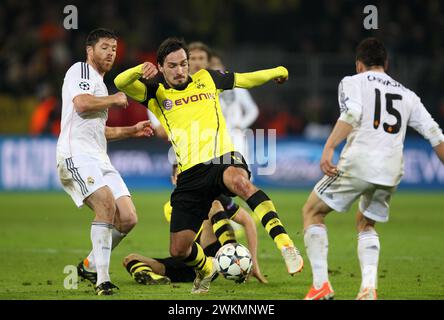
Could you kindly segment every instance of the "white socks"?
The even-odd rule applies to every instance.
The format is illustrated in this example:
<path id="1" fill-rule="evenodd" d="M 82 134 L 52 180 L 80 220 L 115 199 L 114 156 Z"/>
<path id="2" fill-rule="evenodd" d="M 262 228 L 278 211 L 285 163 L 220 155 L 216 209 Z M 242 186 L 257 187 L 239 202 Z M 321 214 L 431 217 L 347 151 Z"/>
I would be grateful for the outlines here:
<path id="1" fill-rule="evenodd" d="M 326 226 L 322 224 L 315 224 L 309 226 L 304 232 L 304 240 L 307 254 L 311 264 L 313 276 L 313 284 L 316 289 L 320 289 L 325 282 L 328 281 L 328 264 L 327 260 L 328 250 L 328 240 Z"/>
<path id="2" fill-rule="evenodd" d="M 358 238 L 358 255 L 360 263 L 362 276 L 361 289 L 368 288 L 377 288 L 377 272 L 379 256 L 380 248 L 379 237 L 375 230 L 366 231 L 359 233 Z"/>
<path id="3" fill-rule="evenodd" d="M 123 239 L 128 234 L 122 233 L 113 227 L 112 232 L 112 243 L 111 250 L 115 250 L 114 249 Z M 86 267 L 85 265 L 85 269 L 91 272 L 96 272 L 96 265 L 94 257 L 94 251 L 92 250 L 86 259 L 88 260 L 88 263 Z"/>
<path id="4" fill-rule="evenodd" d="M 94 258 L 95 265 L 97 272 L 97 281 L 96 285 L 100 285 L 102 283 L 106 281 L 110 281 L 109 270 L 112 240 L 112 235 L 113 225 L 108 223 L 100 222 L 93 222 L 91 228 L 91 239 L 93 248 L 92 251 Z"/>
<path id="5" fill-rule="evenodd" d="M 307 254 L 311 264 L 313 276 L 313 286 L 318 290 L 328 279 L 328 264 L 327 260 L 328 250 L 328 240 L 326 227 L 322 224 L 314 224 L 316 225 L 311 225 L 304 231 L 304 240 Z M 360 232 L 358 238 L 358 255 L 360 263 L 362 276 L 361 289 L 368 288 L 372 288 L 377 289 L 377 272 L 380 248 L 379 237 L 375 230 Z"/>

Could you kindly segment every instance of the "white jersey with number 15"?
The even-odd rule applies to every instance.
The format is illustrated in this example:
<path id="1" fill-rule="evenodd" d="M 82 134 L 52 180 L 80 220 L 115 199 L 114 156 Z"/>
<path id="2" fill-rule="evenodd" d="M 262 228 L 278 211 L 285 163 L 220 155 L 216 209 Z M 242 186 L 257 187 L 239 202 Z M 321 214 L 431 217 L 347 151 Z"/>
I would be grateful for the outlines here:
<path id="1" fill-rule="evenodd" d="M 343 78 L 338 88 L 338 97 L 341 114 L 339 119 L 352 125 L 353 129 L 341 154 L 337 168 L 347 174 L 375 184 L 390 186 L 396 186 L 400 181 L 403 174 L 403 147 L 407 126 L 412 127 L 431 143 L 433 147 L 444 141 L 444 137 L 439 126 L 433 119 L 416 94 L 384 73 L 380 72 L 367 71 L 356 75 Z"/>

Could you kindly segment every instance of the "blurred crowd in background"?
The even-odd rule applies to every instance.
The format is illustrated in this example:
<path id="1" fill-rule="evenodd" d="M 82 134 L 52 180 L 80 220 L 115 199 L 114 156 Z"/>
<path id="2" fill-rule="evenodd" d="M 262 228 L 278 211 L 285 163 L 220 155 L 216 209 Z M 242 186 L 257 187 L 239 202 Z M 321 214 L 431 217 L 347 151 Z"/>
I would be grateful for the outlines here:
<path id="1" fill-rule="evenodd" d="M 114 68 L 105 78 L 110 94 L 116 91 L 112 80 L 120 71 L 145 61 L 155 61 L 157 47 L 167 36 L 179 36 L 188 41 L 202 41 L 222 55 L 228 68 L 239 72 L 271 67 L 281 64 L 289 67 L 291 80 L 282 88 L 272 84 L 251 91 L 260 109 L 260 115 L 253 128 L 275 128 L 280 136 L 293 135 L 324 137 L 338 117 L 337 87 L 341 77 L 354 73 L 354 50 L 359 41 L 366 36 L 376 36 L 382 39 L 388 48 L 391 66 L 388 73 L 417 93 L 436 120 L 444 127 L 444 36 L 444 3 L 438 0 L 412 1 L 371 1 L 378 9 L 378 30 L 364 30 L 363 23 L 365 2 L 345 0 L 304 1 L 300 0 L 200 0 L 178 1 L 157 0 L 139 1 L 71 1 L 67 2 L 43 0 L 29 1 L 2 0 L 0 4 L 0 128 L 0 134 L 58 134 L 61 105 L 60 93 L 64 74 L 73 63 L 85 59 L 85 38 L 89 31 L 98 27 L 112 28 L 119 36 L 117 58 Z M 112 110 L 109 115 L 109 125 L 127 125 L 146 118 L 146 110 L 135 102 L 126 110 Z M 66 30 L 63 26 L 63 8 L 70 3 L 78 8 L 79 30 Z"/>

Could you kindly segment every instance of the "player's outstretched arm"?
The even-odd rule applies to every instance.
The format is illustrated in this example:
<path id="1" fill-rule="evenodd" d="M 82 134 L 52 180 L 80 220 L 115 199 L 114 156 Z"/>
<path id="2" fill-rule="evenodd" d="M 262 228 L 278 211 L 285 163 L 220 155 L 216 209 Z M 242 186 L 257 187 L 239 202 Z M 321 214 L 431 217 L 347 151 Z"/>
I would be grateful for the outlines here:
<path id="1" fill-rule="evenodd" d="M 232 220 L 240 224 L 244 227 L 248 245 L 248 247 L 252 257 L 253 267 L 253 276 L 258 279 L 259 282 L 264 283 L 268 283 L 267 279 L 262 275 L 260 269 L 257 257 L 257 231 L 255 222 L 249 214 L 243 208 L 239 208 L 239 210 Z"/>
<path id="2" fill-rule="evenodd" d="M 434 147 L 434 150 L 441 162 L 444 164 L 444 142 L 441 142 L 441 143 Z"/>
<path id="3" fill-rule="evenodd" d="M 128 104 L 127 98 L 125 94 L 121 92 L 108 96 L 99 97 L 91 94 L 81 94 L 74 97 L 73 102 L 75 110 L 79 113 L 88 112 L 96 112 L 105 110 L 113 106 L 125 108 Z"/>
<path id="4" fill-rule="evenodd" d="M 140 102 L 145 101 L 147 93 L 146 86 L 139 80 L 141 77 L 147 79 L 154 77 L 157 73 L 157 69 L 150 63 L 146 62 L 135 67 L 129 69 L 123 72 L 116 76 L 114 80 L 115 86 L 121 91 L 125 92 L 129 96 L 135 100 Z"/>
<path id="5" fill-rule="evenodd" d="M 235 73 L 235 87 L 243 88 L 247 89 L 262 85 L 274 79 L 278 83 L 284 83 L 288 78 L 288 71 L 284 66 L 280 66 L 275 68 L 262 70 L 246 73 Z"/>
<path id="6" fill-rule="evenodd" d="M 335 148 L 352 132 L 353 126 L 346 122 L 341 120 L 338 120 L 324 147 L 321 159 L 320 166 L 323 173 L 329 176 L 334 176 L 337 172 L 337 167 L 332 163 L 332 159 L 334 154 Z"/>
<path id="7" fill-rule="evenodd" d="M 105 127 L 105 136 L 108 141 L 112 141 L 124 139 L 134 137 L 132 138 L 141 137 L 148 137 L 154 135 L 154 131 L 150 124 L 150 120 L 145 120 L 147 121 L 142 121 L 133 126 L 123 127 Z"/>

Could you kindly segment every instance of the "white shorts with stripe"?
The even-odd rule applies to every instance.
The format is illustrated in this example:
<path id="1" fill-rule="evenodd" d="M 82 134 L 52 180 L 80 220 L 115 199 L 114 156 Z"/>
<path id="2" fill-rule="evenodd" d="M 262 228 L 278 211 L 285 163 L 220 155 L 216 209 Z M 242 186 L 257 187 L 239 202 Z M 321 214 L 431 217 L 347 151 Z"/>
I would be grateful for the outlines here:
<path id="1" fill-rule="evenodd" d="M 78 207 L 82 207 L 86 198 L 100 188 L 106 185 L 110 188 L 115 199 L 125 196 L 130 196 L 129 190 L 117 170 L 113 167 L 111 163 L 99 160 L 95 158 L 87 156 L 76 156 L 64 159 L 58 163 L 57 167 L 60 180 L 64 190 L 70 195 L 74 202 Z"/>
<path id="2" fill-rule="evenodd" d="M 334 210 L 340 212 L 348 211 L 353 203 L 360 197 L 359 210 L 369 219 L 379 222 L 386 222 L 389 218 L 389 207 L 391 196 L 396 190 L 396 186 L 391 187 L 373 184 L 363 180 L 345 175 L 344 172 L 339 171 L 334 177 L 325 176 L 314 186 L 314 191 L 321 200 Z"/>

